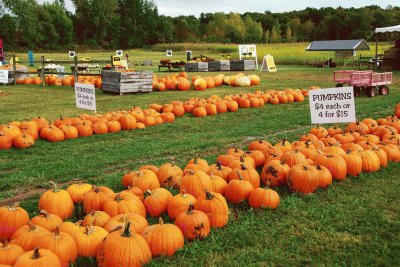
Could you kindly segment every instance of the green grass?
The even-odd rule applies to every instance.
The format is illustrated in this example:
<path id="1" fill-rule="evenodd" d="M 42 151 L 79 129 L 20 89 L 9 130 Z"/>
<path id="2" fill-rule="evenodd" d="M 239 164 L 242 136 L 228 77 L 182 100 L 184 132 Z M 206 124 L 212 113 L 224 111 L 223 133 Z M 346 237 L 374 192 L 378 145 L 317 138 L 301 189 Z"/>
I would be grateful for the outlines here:
<path id="1" fill-rule="evenodd" d="M 248 266 L 285 265 L 374 265 L 395 266 L 400 264 L 400 218 L 399 181 L 400 164 L 391 164 L 385 170 L 372 174 L 363 174 L 357 178 L 349 178 L 342 182 L 336 182 L 327 190 L 320 190 L 309 197 L 289 193 L 285 188 L 279 189 L 281 203 L 276 211 L 250 210 L 246 204 L 237 207 L 230 205 L 230 223 L 222 230 L 213 230 L 211 236 L 205 240 L 187 244 L 177 255 L 169 259 L 154 259 L 149 266 Z M 53 143 L 38 141 L 32 149 L 0 151 L 0 200 L 17 194 L 25 189 L 43 188 L 48 186 L 48 181 L 65 182 L 75 178 L 80 178 L 99 185 L 106 185 L 116 190 L 122 189 L 121 181 L 122 175 L 145 164 L 162 164 L 174 158 L 180 166 L 184 166 L 189 159 L 199 153 L 210 162 L 214 162 L 217 155 L 223 153 L 231 146 L 246 147 L 251 140 L 263 138 L 273 142 L 278 138 L 297 139 L 311 128 L 308 102 L 264 107 L 202 118 L 195 118 L 188 114 L 172 123 L 144 129 Z M 184 100 L 194 96 L 224 95 L 247 91 L 292 88 L 305 88 L 311 85 L 333 87 L 332 69 L 313 69 L 278 66 L 278 73 L 261 73 L 262 83 L 259 87 L 246 89 L 225 87 L 203 91 L 169 92 L 135 95 L 113 96 L 97 92 L 97 105 L 100 113 L 110 110 L 127 109 L 135 105 L 144 107 L 153 102 L 166 103 L 172 100 Z M 41 115 L 53 120 L 60 115 L 69 116 L 85 112 L 75 108 L 74 95 L 72 88 L 21 86 L 1 86 L 0 90 L 11 94 L 0 98 L 0 124 Z M 389 115 L 400 98 L 399 72 L 397 72 L 389 96 L 378 96 L 374 98 L 360 97 L 356 99 L 357 116 L 363 118 L 371 116 L 375 118 Z M 22 205 L 32 215 L 36 213 L 38 194 L 23 201 Z M 86 266 L 87 262 L 83 260 L 79 266 Z"/>

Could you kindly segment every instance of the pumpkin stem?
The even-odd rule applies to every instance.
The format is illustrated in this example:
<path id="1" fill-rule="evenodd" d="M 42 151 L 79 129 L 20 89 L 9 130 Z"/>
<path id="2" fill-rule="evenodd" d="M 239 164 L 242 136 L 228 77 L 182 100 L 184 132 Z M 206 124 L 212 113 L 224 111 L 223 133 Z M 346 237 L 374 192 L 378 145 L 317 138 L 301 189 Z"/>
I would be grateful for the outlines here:
<path id="1" fill-rule="evenodd" d="M 55 230 L 53 235 L 56 239 L 61 237 L 59 226 L 57 226 Z"/>
<path id="2" fill-rule="evenodd" d="M 309 169 L 307 165 L 303 165 L 303 169 L 307 171 L 309 170 L 307 169 Z"/>
<path id="3" fill-rule="evenodd" d="M 58 192 L 59 190 L 58 186 L 55 182 L 51 181 L 49 182 L 50 184 L 53 188 L 53 192 Z"/>
<path id="4" fill-rule="evenodd" d="M 210 200 L 214 198 L 214 195 L 210 192 L 206 190 L 206 192 L 205 190 L 207 200 Z"/>
<path id="5" fill-rule="evenodd" d="M 15 211 L 19 206 L 20 202 L 15 202 L 9 206 L 8 209 L 11 211 Z"/>
<path id="6" fill-rule="evenodd" d="M 127 222 L 125 226 L 124 231 L 121 235 L 123 237 L 129 237 L 131 236 L 130 225 L 132 223 L 128 222 Z"/>
<path id="7" fill-rule="evenodd" d="M 42 256 L 39 254 L 39 247 L 35 247 L 34 252 L 32 258 L 33 259 L 38 259 Z"/>
<path id="8" fill-rule="evenodd" d="M 2 248 L 8 248 L 8 244 L 9 244 L 8 240 L 4 238 L 0 238 L 0 243 L 4 244 L 3 245 Z"/>
<path id="9" fill-rule="evenodd" d="M 217 166 L 218 170 L 222 170 L 222 166 L 220 161 L 217 161 Z"/>
<path id="10" fill-rule="evenodd" d="M 186 196 L 186 191 L 184 188 L 181 193 L 181 195 L 184 199 L 187 195 Z"/>
<path id="11" fill-rule="evenodd" d="M 28 221 L 27 225 L 30 227 L 30 231 L 35 231 L 37 227 L 36 227 L 35 223 L 34 225 L 31 221 Z"/>
<path id="12" fill-rule="evenodd" d="M 159 218 L 159 224 L 162 225 L 164 224 L 163 220 L 160 216 Z"/>
<path id="13" fill-rule="evenodd" d="M 240 180 L 244 180 L 243 176 L 241 175 L 239 171 L 237 171 L 237 172 L 239 179 Z"/>
<path id="14" fill-rule="evenodd" d="M 115 196 L 114 200 L 118 202 L 121 202 L 119 201 L 123 200 L 120 194 L 121 193 L 117 193 Z"/>
<path id="15" fill-rule="evenodd" d="M 187 213 L 189 215 L 193 213 L 194 206 L 193 203 L 190 203 L 189 206 Z"/>
<path id="16" fill-rule="evenodd" d="M 40 210 L 39 214 L 47 218 L 49 217 L 49 213 L 45 210 L 41 209 L 43 210 Z"/>
<path id="17" fill-rule="evenodd" d="M 241 165 L 242 170 L 246 170 L 247 168 L 245 164 L 243 162 Z"/>
<path id="18" fill-rule="evenodd" d="M 352 150 L 351 152 L 351 149 L 348 149 L 347 152 L 347 154 L 351 154 Z"/>

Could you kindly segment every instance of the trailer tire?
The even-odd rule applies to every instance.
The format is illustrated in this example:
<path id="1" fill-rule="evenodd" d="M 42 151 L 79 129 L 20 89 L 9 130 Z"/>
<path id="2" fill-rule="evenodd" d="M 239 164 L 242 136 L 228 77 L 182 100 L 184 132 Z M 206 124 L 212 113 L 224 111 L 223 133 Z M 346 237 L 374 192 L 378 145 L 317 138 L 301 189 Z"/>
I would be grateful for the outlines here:
<path id="1" fill-rule="evenodd" d="M 387 95 L 389 92 L 389 88 L 385 85 L 383 85 L 379 87 L 379 94 L 382 95 Z"/>
<path id="2" fill-rule="evenodd" d="M 371 86 L 365 88 L 367 96 L 370 97 L 374 97 L 375 95 L 375 88 Z"/>
<path id="3" fill-rule="evenodd" d="M 356 97 L 361 95 L 361 88 L 359 87 L 355 87 L 357 86 L 353 87 L 354 96 Z"/>

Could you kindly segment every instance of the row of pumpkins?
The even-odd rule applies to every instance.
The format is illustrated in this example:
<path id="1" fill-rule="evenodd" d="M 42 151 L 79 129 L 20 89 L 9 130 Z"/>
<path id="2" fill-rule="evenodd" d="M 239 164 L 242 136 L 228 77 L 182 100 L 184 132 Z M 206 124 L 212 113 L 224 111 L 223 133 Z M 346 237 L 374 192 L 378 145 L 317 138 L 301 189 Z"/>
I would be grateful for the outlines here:
<path id="1" fill-rule="evenodd" d="M 260 77 L 256 75 L 249 75 L 247 76 L 242 73 L 230 76 L 225 76 L 224 74 L 220 74 L 215 76 L 210 76 L 202 77 L 197 75 L 192 77 L 190 82 L 189 78 L 186 72 L 181 72 L 178 74 L 166 75 L 162 77 L 159 77 L 155 74 L 153 74 L 153 90 L 158 91 L 174 90 L 185 91 L 189 90 L 191 88 L 191 84 L 193 84 L 195 90 L 203 90 L 221 86 L 224 85 L 243 87 L 255 86 L 260 84 Z"/>
<path id="2" fill-rule="evenodd" d="M 122 178 L 122 183 L 127 189 L 118 193 L 105 186 L 95 186 L 84 183 L 71 184 L 66 190 L 61 190 L 53 183 L 53 189 L 42 193 L 38 203 L 40 214 L 30 219 L 28 213 L 17 205 L 0 207 L 0 264 L 18 266 L 67 266 L 79 256 L 97 258 L 99 266 L 140 266 L 159 256 L 173 256 L 175 252 L 184 246 L 184 239 L 193 240 L 206 238 L 210 232 L 210 228 L 221 228 L 227 225 L 229 217 L 228 203 L 237 204 L 247 200 L 252 208 L 276 208 L 280 201 L 279 195 L 272 189 L 260 187 L 262 183 L 271 187 L 286 185 L 293 191 L 305 194 L 313 193 L 318 187 L 325 188 L 331 184 L 333 179 L 342 180 L 349 176 L 357 176 L 363 172 L 375 172 L 387 165 L 388 161 L 400 162 L 400 120 L 393 116 L 376 120 L 368 118 L 361 122 L 351 123 L 344 130 L 338 127 L 325 128 L 321 127 L 312 128 L 309 133 L 292 143 L 284 140 L 274 145 L 264 140 L 258 140 L 250 143 L 246 152 L 237 148 L 230 148 L 226 154 L 217 156 L 217 163 L 210 165 L 204 159 L 194 158 L 182 169 L 177 165 L 166 163 L 159 167 L 152 165 L 142 166 L 139 170 L 125 174 Z M 76 203 L 81 203 L 86 214 L 83 220 L 75 223 L 63 221 L 73 215 Z M 158 217 L 166 213 L 174 223 L 165 223 L 160 218 L 158 224 L 149 225 L 146 216 Z M 177 187 L 181 192 L 174 196 L 165 188 Z M 400 103 L 396 108 L 396 115 L 400 108 Z"/>
<path id="3" fill-rule="evenodd" d="M 221 97 L 213 95 L 208 98 L 192 98 L 184 102 L 180 101 L 173 101 L 165 105 L 155 104 L 149 105 L 148 109 L 142 109 L 139 107 L 135 107 L 129 110 L 121 111 L 109 112 L 103 115 L 97 114 L 94 115 L 82 114 L 78 117 L 69 118 L 67 117 L 61 117 L 50 124 L 44 117 L 39 117 L 25 122 L 14 121 L 4 125 L 0 125 L 0 149 L 10 149 L 11 147 L 22 148 L 27 148 L 33 146 L 38 138 L 52 142 L 56 142 L 74 138 L 90 136 L 94 134 L 99 134 L 114 133 L 123 130 L 127 130 L 140 129 L 165 123 L 173 123 L 176 117 L 181 117 L 188 113 L 192 113 L 195 117 L 200 117 L 228 112 L 234 112 L 241 108 L 254 108 L 262 106 L 266 103 L 274 104 L 292 102 L 300 102 L 304 101 L 304 94 L 308 94 L 307 90 L 300 91 L 300 90 L 287 89 L 284 91 L 274 91 L 270 90 L 265 92 L 257 91 L 254 93 L 243 93 Z"/>
<path id="4" fill-rule="evenodd" d="M 45 77 L 45 82 L 47 85 L 58 86 L 72 86 L 72 88 L 75 84 L 75 77 L 73 76 L 69 76 L 69 75 L 62 77 L 60 77 L 56 75 L 49 75 Z M 92 84 L 97 88 L 101 88 L 102 84 L 102 80 L 101 76 L 79 76 L 78 78 L 78 82 L 81 83 L 88 84 Z M 39 77 L 26 77 L 24 78 L 17 78 L 16 83 L 17 84 L 32 85 L 30 84 L 37 85 L 41 85 L 43 80 Z"/>

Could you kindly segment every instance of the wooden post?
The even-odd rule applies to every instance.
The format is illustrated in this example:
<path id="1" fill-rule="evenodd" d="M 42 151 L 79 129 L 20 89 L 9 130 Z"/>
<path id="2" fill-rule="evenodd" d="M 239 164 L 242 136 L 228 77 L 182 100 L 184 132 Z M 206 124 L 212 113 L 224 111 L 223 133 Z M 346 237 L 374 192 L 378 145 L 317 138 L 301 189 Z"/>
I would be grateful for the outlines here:
<path id="1" fill-rule="evenodd" d="M 110 63 L 112 69 L 113 67 L 113 55 L 111 55 L 110 57 L 111 65 Z"/>
<path id="2" fill-rule="evenodd" d="M 45 60 L 44 56 L 41 56 L 41 71 L 42 87 L 46 86 L 45 85 Z"/>
<path id="3" fill-rule="evenodd" d="M 75 83 L 78 82 L 78 58 L 76 55 L 74 58 L 74 73 Z"/>
<path id="4" fill-rule="evenodd" d="M 17 80 L 16 65 L 16 57 L 13 53 L 12 57 L 13 59 L 13 64 L 14 80 L 14 85 L 16 84 Z"/>

